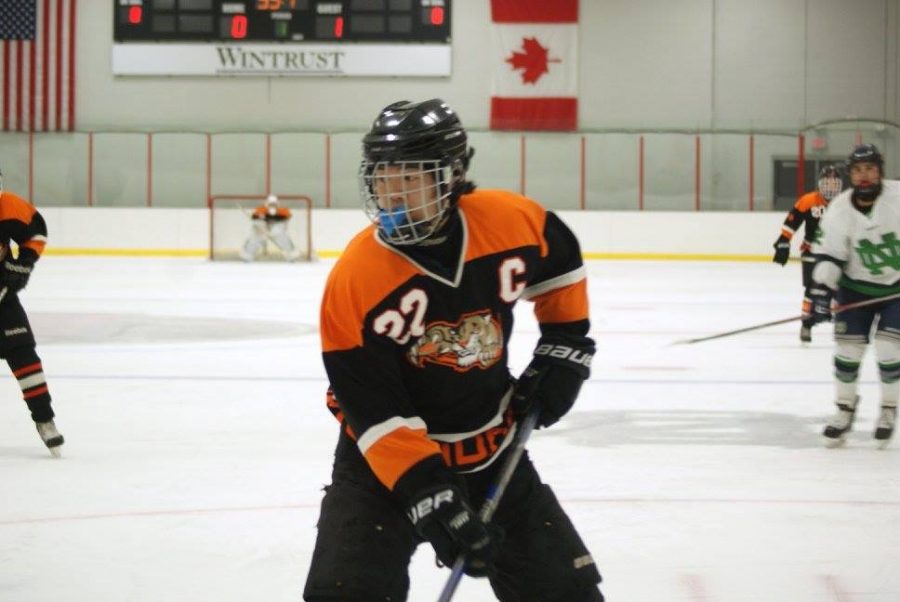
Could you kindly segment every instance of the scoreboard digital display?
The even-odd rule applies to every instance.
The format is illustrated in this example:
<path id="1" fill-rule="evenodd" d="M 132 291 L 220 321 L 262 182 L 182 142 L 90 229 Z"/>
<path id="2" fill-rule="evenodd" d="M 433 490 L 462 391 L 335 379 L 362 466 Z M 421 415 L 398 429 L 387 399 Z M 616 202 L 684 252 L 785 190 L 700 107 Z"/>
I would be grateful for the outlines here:
<path id="1" fill-rule="evenodd" d="M 117 44 L 136 42 L 263 42 L 270 43 L 291 42 L 450 43 L 450 0 L 118 0 L 114 0 L 114 39 Z"/>

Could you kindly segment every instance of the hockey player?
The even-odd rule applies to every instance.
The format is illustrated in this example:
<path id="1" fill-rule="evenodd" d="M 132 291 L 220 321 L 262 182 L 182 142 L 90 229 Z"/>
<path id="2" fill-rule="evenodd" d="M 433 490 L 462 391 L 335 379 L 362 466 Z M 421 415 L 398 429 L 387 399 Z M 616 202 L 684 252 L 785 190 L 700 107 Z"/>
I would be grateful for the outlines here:
<path id="1" fill-rule="evenodd" d="M 288 261 L 294 261 L 298 258 L 299 254 L 290 238 L 287 228 L 288 223 L 292 217 L 292 213 L 288 208 L 280 206 L 276 195 L 269 195 L 263 205 L 257 206 L 251 215 L 251 231 L 240 252 L 240 256 L 245 262 L 254 261 L 261 249 L 266 245 L 267 241 L 271 241 L 281 250 Z"/>
<path id="2" fill-rule="evenodd" d="M 853 148 L 847 163 L 851 187 L 836 197 L 822 221 L 813 248 L 817 261 L 812 276 L 817 285 L 809 289 L 813 302 L 813 316 L 817 321 L 830 320 L 832 296 L 841 305 L 900 293 L 900 181 L 884 180 L 884 160 L 878 149 L 869 143 Z M 881 410 L 873 436 L 881 447 L 886 446 L 893 433 L 900 387 L 900 298 L 837 313 L 834 327 L 836 346 L 834 357 L 837 412 L 825 428 L 824 435 L 828 446 L 841 446 L 852 427 L 858 402 L 857 387 L 860 365 L 870 338 L 870 332 L 877 317 L 874 338 L 881 383 Z"/>
<path id="3" fill-rule="evenodd" d="M 526 453 L 522 456 L 491 523 L 486 526 L 476 514 L 509 449 L 517 418 L 536 407 L 541 426 L 550 426 L 570 410 L 589 371 L 595 343 L 587 336 L 589 327 L 585 272 L 577 239 L 558 217 L 524 196 L 501 190 L 477 190 L 465 175 L 472 153 L 458 116 L 442 100 L 400 101 L 383 109 L 364 138 L 359 186 L 372 224 L 351 240 L 328 278 L 322 302 L 320 324 L 324 363 L 330 382 L 328 405 L 341 424 L 330 485 L 326 487 L 318 524 L 318 536 L 304 591 L 305 601 L 406 600 L 409 586 L 408 565 L 416 546 L 427 540 L 444 566 L 463 553 L 467 575 L 487 577 L 499 601 L 601 602 L 600 576 L 592 558 L 549 486 L 543 483 Z M 507 364 L 514 305 L 520 297 L 533 302 L 542 333 L 533 358 L 514 389 Z"/>
<path id="4" fill-rule="evenodd" d="M 802 313 L 811 314 L 811 302 L 808 289 L 814 284 L 811 275 L 816 260 L 811 251 L 811 246 L 819 221 L 824 214 L 828 204 L 843 189 L 843 182 L 838 168 L 832 164 L 821 168 L 818 175 L 817 189 L 801 196 L 790 211 L 784 221 L 780 235 L 773 245 L 775 249 L 773 261 L 783 266 L 788 262 L 792 237 L 802 224 L 804 228 L 803 241 L 800 246 L 802 266 L 802 282 L 804 289 Z M 801 321 L 800 338 L 801 342 L 811 342 L 811 329 L 815 322 L 811 317 Z"/>
<path id="5" fill-rule="evenodd" d="M 51 407 L 51 399 L 40 359 L 36 352 L 36 343 L 25 311 L 17 294 L 26 286 L 36 263 L 45 248 L 47 231 L 43 217 L 29 202 L 10 192 L 3 190 L 0 173 L 0 263 L 0 329 L 0 354 L 7 362 L 22 391 L 24 399 L 41 439 L 55 458 L 60 456 L 60 448 L 64 442 L 54 423 L 54 413 Z M 12 252 L 11 241 L 18 245 L 17 257 Z"/>

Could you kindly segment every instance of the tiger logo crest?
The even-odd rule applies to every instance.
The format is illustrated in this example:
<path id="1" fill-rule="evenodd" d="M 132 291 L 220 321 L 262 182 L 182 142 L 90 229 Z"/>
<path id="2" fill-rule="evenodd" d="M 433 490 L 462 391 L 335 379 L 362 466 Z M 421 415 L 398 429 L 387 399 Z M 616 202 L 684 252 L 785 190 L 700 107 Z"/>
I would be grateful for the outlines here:
<path id="1" fill-rule="evenodd" d="M 427 325 L 424 333 L 407 352 L 407 358 L 415 367 L 424 367 L 426 363 L 440 364 L 463 372 L 473 368 L 485 369 L 493 365 L 501 358 L 503 351 L 503 338 L 501 324 L 490 312 L 477 312 L 462 317 L 457 323 L 437 322 Z"/>

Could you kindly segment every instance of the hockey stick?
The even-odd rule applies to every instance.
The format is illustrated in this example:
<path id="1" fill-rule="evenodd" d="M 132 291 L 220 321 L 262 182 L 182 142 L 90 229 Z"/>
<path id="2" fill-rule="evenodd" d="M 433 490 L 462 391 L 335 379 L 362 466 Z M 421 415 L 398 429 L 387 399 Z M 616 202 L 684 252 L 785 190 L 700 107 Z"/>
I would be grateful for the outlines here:
<path id="1" fill-rule="evenodd" d="M 690 344 L 721 338 L 791 322 L 798 320 L 809 318 L 811 314 L 800 314 L 800 315 L 725 332 L 704 337 L 674 341 L 671 345 Z M 888 296 L 870 299 L 852 303 L 837 306 L 833 308 L 833 313 L 836 314 L 845 311 L 864 307 L 892 300 L 900 299 L 900 293 L 896 293 Z"/>
<path id="2" fill-rule="evenodd" d="M 536 425 L 538 417 L 538 410 L 532 410 L 518 425 L 514 442 L 495 482 L 489 489 L 479 512 L 479 517 L 483 523 L 489 523 L 500 502 L 502 496 L 520 459 L 529 438 Z M 461 580 L 465 563 L 464 555 L 459 555 L 453 565 L 451 574 L 441 592 L 438 602 L 450 602 Z"/>

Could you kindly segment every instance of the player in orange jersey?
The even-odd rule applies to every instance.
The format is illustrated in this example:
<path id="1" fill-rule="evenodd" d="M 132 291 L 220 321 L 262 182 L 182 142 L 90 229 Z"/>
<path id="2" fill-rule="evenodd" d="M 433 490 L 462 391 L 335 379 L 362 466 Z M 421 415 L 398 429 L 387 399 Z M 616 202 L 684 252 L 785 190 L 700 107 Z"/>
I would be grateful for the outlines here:
<path id="1" fill-rule="evenodd" d="M 2 174 L 0 174 L 0 265 L 0 333 L 0 355 L 5 359 L 18 382 L 41 439 L 55 458 L 60 456 L 60 448 L 64 442 L 55 425 L 50 395 L 40 359 L 36 352 L 36 343 L 26 314 L 18 294 L 27 284 L 35 264 L 44 250 L 47 231 L 43 217 L 29 202 L 2 188 Z M 18 247 L 17 257 L 12 253 L 11 242 L 15 242 Z"/>
<path id="2" fill-rule="evenodd" d="M 790 211 L 784 221 L 780 235 L 773 245 L 775 249 L 773 261 L 784 266 L 789 260 L 791 240 L 796 231 L 802 226 L 804 227 L 804 239 L 800 246 L 802 266 L 802 283 L 805 290 L 802 305 L 802 313 L 812 315 L 809 288 L 814 284 L 811 277 L 815 261 L 810 249 L 820 220 L 824 214 L 829 202 L 842 191 L 843 183 L 838 168 L 832 164 L 821 168 L 818 176 L 817 189 L 801 196 Z M 811 317 L 801 321 L 800 338 L 802 342 L 811 342 L 811 330 L 815 322 Z"/>
<path id="3" fill-rule="evenodd" d="M 498 600 L 601 602 L 600 575 L 586 547 L 549 486 L 543 483 L 526 453 L 520 458 L 491 523 L 485 525 L 476 513 L 507 455 L 520 415 L 537 410 L 540 426 L 549 427 L 570 410 L 588 373 L 595 348 L 589 329 L 586 275 L 577 238 L 559 218 L 530 199 L 508 191 L 478 189 L 465 178 L 472 152 L 457 114 L 440 99 L 416 103 L 401 101 L 384 108 L 363 140 L 360 186 L 372 225 L 360 232 L 348 245 L 328 278 L 321 308 L 320 325 L 324 364 L 331 385 L 327 404 L 341 423 L 332 475 L 322 503 L 316 544 L 304 592 L 306 601 L 407 600 L 409 583 L 408 564 L 418 544 L 428 541 L 442 564 L 449 565 L 462 553 L 467 574 L 487 577 Z M 533 301 L 541 333 L 532 361 L 515 385 L 507 365 L 514 306 L 519 299 Z"/>
<path id="4" fill-rule="evenodd" d="M 288 208 L 280 206 L 276 195 L 269 195 L 264 203 L 255 208 L 251 216 L 251 231 L 240 252 L 240 257 L 245 261 L 253 261 L 264 247 L 268 241 L 276 245 L 288 261 L 294 261 L 300 256 L 288 234 L 287 225 L 293 215 Z"/>

